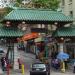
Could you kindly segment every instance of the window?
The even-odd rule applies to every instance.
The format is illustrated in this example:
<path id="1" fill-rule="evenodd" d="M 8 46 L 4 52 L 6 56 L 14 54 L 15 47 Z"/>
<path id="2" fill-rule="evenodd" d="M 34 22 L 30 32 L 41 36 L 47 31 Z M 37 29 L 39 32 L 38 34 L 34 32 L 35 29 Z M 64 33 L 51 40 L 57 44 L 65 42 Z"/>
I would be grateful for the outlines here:
<path id="1" fill-rule="evenodd" d="M 72 0 L 69 0 L 69 2 L 72 2 Z"/>
<path id="2" fill-rule="evenodd" d="M 33 68 L 45 68 L 46 67 L 45 64 L 33 64 Z"/>
<path id="3" fill-rule="evenodd" d="M 65 3 L 65 0 L 62 0 L 62 4 L 64 7 Z"/>
<path id="4" fill-rule="evenodd" d="M 73 11 L 70 11 L 70 16 L 73 17 Z"/>
<path id="5" fill-rule="evenodd" d="M 73 11 L 70 11 L 70 16 L 73 17 Z M 69 25 L 72 26 L 74 24 L 72 23 Z"/>

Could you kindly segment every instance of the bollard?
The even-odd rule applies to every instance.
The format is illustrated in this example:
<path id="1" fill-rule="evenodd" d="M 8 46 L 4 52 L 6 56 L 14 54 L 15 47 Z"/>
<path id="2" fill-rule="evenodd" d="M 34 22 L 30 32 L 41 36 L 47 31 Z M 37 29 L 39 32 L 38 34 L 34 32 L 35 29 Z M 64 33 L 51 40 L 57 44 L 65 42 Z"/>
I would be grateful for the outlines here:
<path id="1" fill-rule="evenodd" d="M 10 66 L 11 65 L 7 64 L 7 75 L 9 75 Z"/>
<path id="2" fill-rule="evenodd" d="M 65 72 L 65 64 L 63 60 L 62 64 L 62 68 L 61 71 L 64 72 Z"/>
<path id="3" fill-rule="evenodd" d="M 25 73 L 24 64 L 20 65 L 22 66 L 22 75 L 26 74 Z"/>

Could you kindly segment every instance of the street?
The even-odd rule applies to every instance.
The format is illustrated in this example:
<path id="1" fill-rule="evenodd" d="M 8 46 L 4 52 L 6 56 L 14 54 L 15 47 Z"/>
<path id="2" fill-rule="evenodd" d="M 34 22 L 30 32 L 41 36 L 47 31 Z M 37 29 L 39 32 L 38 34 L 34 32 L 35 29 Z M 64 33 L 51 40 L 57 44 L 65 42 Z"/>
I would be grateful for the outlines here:
<path id="1" fill-rule="evenodd" d="M 29 75 L 29 72 L 31 64 L 35 61 L 36 61 L 35 56 L 35 55 L 28 53 L 22 52 L 24 51 L 19 51 L 21 60 L 22 60 L 25 66 L 25 74 L 23 75 Z M 66 73 L 61 73 L 60 71 L 52 70 L 51 68 L 50 75 L 75 75 L 75 74 L 73 74 L 72 70 L 68 71 L 64 72 Z M 21 70 L 11 70 L 9 74 L 10 75 L 22 75 L 22 74 Z M 7 72 L 5 72 L 1 71 L 1 68 L 0 71 L 0 75 L 7 75 Z"/>
<path id="2" fill-rule="evenodd" d="M 29 72 L 31 64 L 35 61 L 36 61 L 35 56 L 34 54 L 27 53 L 23 51 L 19 51 L 19 56 L 22 62 L 25 66 L 25 75 L 29 75 Z M 51 68 L 50 75 L 75 75 L 72 70 L 67 71 L 64 73 L 60 72 L 62 71 L 52 70 Z M 10 75 L 16 75 L 14 74 L 18 75 L 22 75 L 22 74 L 21 70 L 17 69 L 19 70 L 11 70 L 9 74 Z M 7 72 L 3 72 L 0 67 L 0 75 L 7 75 Z"/>
<path id="3" fill-rule="evenodd" d="M 23 51 L 19 51 L 20 58 L 22 61 L 22 62 L 25 66 L 25 75 L 29 75 L 29 72 L 31 64 L 35 61 L 35 55 L 27 53 L 26 53 Z M 21 70 L 16 70 L 12 71 L 11 69 L 10 74 L 12 75 L 16 75 L 14 74 L 18 75 L 22 75 Z M 0 75 L 2 74 L 3 75 L 7 75 L 7 72 L 3 72 L 0 67 Z"/>

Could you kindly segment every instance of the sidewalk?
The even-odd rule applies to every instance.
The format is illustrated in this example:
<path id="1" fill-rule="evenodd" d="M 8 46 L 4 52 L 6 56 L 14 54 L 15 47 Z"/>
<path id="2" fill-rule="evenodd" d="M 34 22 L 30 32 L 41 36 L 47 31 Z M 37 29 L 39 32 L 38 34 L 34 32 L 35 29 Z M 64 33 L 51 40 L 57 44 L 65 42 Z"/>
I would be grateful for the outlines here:
<path id="1" fill-rule="evenodd" d="M 27 57 L 33 59 L 35 59 L 35 54 L 27 53 L 23 51 L 19 51 L 19 55 L 23 54 L 22 55 L 23 57 Z"/>
<path id="2" fill-rule="evenodd" d="M 0 75 L 3 75 L 3 72 L 1 68 L 0 69 Z"/>
<path id="3" fill-rule="evenodd" d="M 50 75 L 75 75 L 74 73 L 71 72 L 71 71 L 69 72 L 68 71 L 64 73 L 56 71 L 55 72 L 54 71 L 51 71 Z M 12 71 L 9 75 L 22 75 L 22 73 L 18 71 Z M 29 71 L 25 71 L 25 74 L 24 75 L 31 75 L 29 74 Z M 7 73 L 3 74 L 2 75 L 7 75 Z M 1 74 L 0 75 L 1 75 Z"/>
<path id="4" fill-rule="evenodd" d="M 51 71 L 51 74 L 49 75 L 75 75 L 72 71 L 67 71 L 64 73 L 63 73 L 59 71 Z"/>
<path id="5" fill-rule="evenodd" d="M 9 75 L 22 75 L 22 72 L 20 70 L 16 70 L 14 71 L 10 71 Z M 23 75 L 29 75 L 29 71 L 25 71 L 25 74 Z M 1 75 L 7 75 L 7 72 L 6 72 Z"/>

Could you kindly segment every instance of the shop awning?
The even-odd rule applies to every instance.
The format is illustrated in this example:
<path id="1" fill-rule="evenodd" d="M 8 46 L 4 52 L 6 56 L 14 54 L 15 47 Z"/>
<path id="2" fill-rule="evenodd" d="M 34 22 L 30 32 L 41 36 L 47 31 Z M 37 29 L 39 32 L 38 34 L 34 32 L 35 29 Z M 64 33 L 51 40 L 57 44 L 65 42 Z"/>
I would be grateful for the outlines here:
<path id="1" fill-rule="evenodd" d="M 39 37 L 39 34 L 35 32 L 27 34 L 22 37 L 22 41 L 26 41 L 31 39 L 35 39 L 35 38 Z"/>

